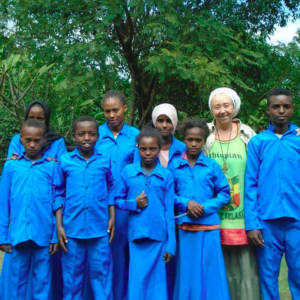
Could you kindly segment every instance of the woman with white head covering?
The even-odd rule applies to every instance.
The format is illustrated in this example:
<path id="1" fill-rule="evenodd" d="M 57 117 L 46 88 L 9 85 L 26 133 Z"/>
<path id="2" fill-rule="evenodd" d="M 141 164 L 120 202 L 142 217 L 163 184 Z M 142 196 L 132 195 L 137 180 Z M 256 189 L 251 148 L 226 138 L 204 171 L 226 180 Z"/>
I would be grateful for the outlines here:
<path id="1" fill-rule="evenodd" d="M 208 124 L 210 131 L 210 135 L 202 151 L 208 156 L 216 160 L 222 169 L 229 183 L 231 191 L 231 200 L 219 212 L 221 223 L 220 227 L 222 248 L 226 267 L 226 271 L 232 300 L 257 300 L 261 299 L 260 292 L 258 270 L 255 248 L 249 244 L 245 230 L 244 211 L 244 181 L 246 166 L 247 147 L 249 140 L 256 134 L 253 130 L 238 119 L 233 119 L 238 113 L 240 108 L 241 102 L 240 98 L 235 91 L 229 88 L 223 87 L 217 89 L 212 92 L 209 98 L 209 107 L 214 117 L 213 122 Z"/>

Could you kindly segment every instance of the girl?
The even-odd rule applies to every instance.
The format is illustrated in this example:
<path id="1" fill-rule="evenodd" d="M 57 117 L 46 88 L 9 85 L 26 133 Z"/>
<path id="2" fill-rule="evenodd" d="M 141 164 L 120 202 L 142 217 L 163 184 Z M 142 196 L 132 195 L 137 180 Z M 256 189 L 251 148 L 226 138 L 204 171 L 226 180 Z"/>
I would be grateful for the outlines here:
<path id="1" fill-rule="evenodd" d="M 61 135 L 57 133 L 50 130 L 50 118 L 51 114 L 49 105 L 41 100 L 35 100 L 28 104 L 26 109 L 25 116 L 25 121 L 28 119 L 37 119 L 41 121 L 46 125 L 47 132 L 46 142 L 41 150 L 45 157 L 50 157 L 55 159 L 59 159 L 62 154 L 66 153 L 66 148 L 64 140 Z M 16 134 L 12 139 L 9 146 L 7 158 L 14 156 L 18 156 L 24 152 L 25 150 L 20 140 L 20 134 Z"/>
<path id="2" fill-rule="evenodd" d="M 217 210 L 230 200 L 230 191 L 228 183 L 218 164 L 213 160 L 205 156 L 202 152 L 202 148 L 209 134 L 209 130 L 205 121 L 197 118 L 188 118 L 182 121 L 181 130 L 187 150 L 183 153 L 182 157 L 175 161 L 172 168 L 175 184 L 175 208 L 177 211 L 177 223 L 179 226 L 179 243 L 177 269 L 174 299 L 182 300 L 197 299 L 206 300 L 215 299 L 224 300 L 230 299 L 226 276 L 225 267 L 221 248 L 219 227 L 220 221 Z"/>
<path id="3" fill-rule="evenodd" d="M 173 178 L 170 171 L 156 162 L 157 157 L 162 146 L 163 141 L 159 132 L 154 128 L 148 126 L 144 128 L 137 138 L 137 142 L 141 161 L 128 166 L 123 171 L 120 182 L 116 190 L 115 205 L 120 209 L 129 211 L 129 230 L 128 234 L 129 240 L 130 266 L 129 264 L 129 300 L 150 300 L 167 299 L 166 269 L 163 260 L 168 263 L 175 253 L 176 244 L 175 237 L 174 210 L 174 187 Z"/>

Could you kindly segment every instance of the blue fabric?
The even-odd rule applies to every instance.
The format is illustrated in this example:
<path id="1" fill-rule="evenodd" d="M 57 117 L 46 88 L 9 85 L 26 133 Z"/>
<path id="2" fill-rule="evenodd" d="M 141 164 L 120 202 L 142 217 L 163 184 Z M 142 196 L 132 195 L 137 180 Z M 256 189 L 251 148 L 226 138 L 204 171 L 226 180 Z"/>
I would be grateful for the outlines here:
<path id="1" fill-rule="evenodd" d="M 65 142 L 63 138 L 55 140 L 54 140 L 44 154 L 45 159 L 46 158 L 50 157 L 52 158 L 59 159 L 62 155 L 66 153 L 66 147 Z M 20 157 L 25 151 L 25 149 L 20 140 L 20 134 L 15 134 L 11 140 L 8 150 L 7 158 L 13 157 L 13 153 L 17 153 Z"/>
<path id="2" fill-rule="evenodd" d="M 50 255 L 48 247 L 40 247 L 32 242 L 25 242 L 14 247 L 12 253 L 7 256 L 11 257 L 10 263 L 12 267 L 8 270 L 4 270 L 10 276 L 7 280 L 7 285 L 5 290 L 1 289 L 0 298 L 2 300 L 22 300 L 28 299 L 28 291 L 31 287 L 31 299 L 44 300 L 49 300 L 50 278 L 51 273 L 50 268 Z M 30 277 L 30 272 L 31 268 L 34 271 Z M 3 276 L 3 272 L 1 276 Z"/>
<path id="3" fill-rule="evenodd" d="M 285 258 L 288 266 L 288 278 L 291 294 L 293 299 L 300 299 L 300 222 L 291 218 L 278 218 L 280 219 L 266 220 L 261 220 L 260 222 L 262 227 L 261 231 L 263 236 L 265 248 L 257 248 L 257 254 L 259 269 L 261 291 L 264 299 L 273 300 L 279 300 L 278 278 L 279 276 L 281 261 L 283 254 L 285 254 Z"/>
<path id="4" fill-rule="evenodd" d="M 105 153 L 109 153 L 112 160 L 112 171 L 115 182 L 115 188 L 117 187 L 120 180 L 123 169 L 129 164 L 133 163 L 134 153 L 136 146 L 136 138 L 139 133 L 139 130 L 126 124 L 123 127 L 116 139 L 114 137 L 106 122 L 103 125 L 99 126 L 99 139 L 96 145 L 97 149 Z M 127 211 L 122 211 L 116 208 L 116 216 L 115 233 L 116 237 L 111 246 L 114 265 L 113 288 L 114 286 L 114 298 L 120 300 L 124 300 L 128 299 L 128 268 L 129 264 L 128 237 L 128 219 L 129 215 Z"/>
<path id="5" fill-rule="evenodd" d="M 172 168 L 173 164 L 176 159 L 180 158 L 182 154 L 186 149 L 186 148 L 185 144 L 177 139 L 173 136 L 172 137 L 172 142 L 170 146 L 169 153 L 169 155 L 168 168 Z M 142 161 L 141 160 L 141 158 L 137 146 L 135 151 L 134 158 L 134 162 Z M 157 158 L 158 163 L 159 162 L 159 158 Z"/>
<path id="6" fill-rule="evenodd" d="M 58 164 L 45 158 L 43 158 L 33 163 L 22 154 L 19 159 L 7 161 L 4 166 L 1 179 L 1 192 L 0 205 L 2 213 L 0 215 L 0 244 L 10 244 L 14 246 L 20 243 L 31 240 L 35 242 L 38 246 L 47 247 L 51 243 L 58 243 L 55 222 L 55 218 L 52 211 L 55 200 L 62 195 L 62 183 L 57 175 L 56 177 Z"/>
<path id="7" fill-rule="evenodd" d="M 189 300 L 193 299 L 210 300 L 230 300 L 229 290 L 226 275 L 225 265 L 221 247 L 220 234 L 220 230 L 202 231 L 193 231 L 195 232 L 186 231 L 179 229 L 178 259 L 174 297 L 174 300 Z"/>
<path id="8" fill-rule="evenodd" d="M 174 210 L 174 184 L 173 177 L 170 171 L 159 164 L 157 164 L 149 177 L 146 177 L 142 170 L 140 161 L 126 167 L 123 172 L 119 183 L 115 192 L 115 205 L 120 209 L 130 211 L 129 217 L 128 238 L 130 242 L 142 238 L 149 238 L 157 241 L 166 242 L 166 251 L 173 255 L 175 254 L 176 244 L 175 233 Z M 148 199 L 148 205 L 142 209 L 138 209 L 136 203 L 136 198 L 141 194 L 144 189 Z"/>
<path id="9" fill-rule="evenodd" d="M 89 239 L 78 239 L 68 238 L 67 248 L 69 253 L 63 253 L 62 259 L 62 263 L 64 287 L 64 300 L 73 300 L 92 299 L 90 298 L 83 298 L 83 287 L 85 271 L 88 265 L 89 276 L 93 293 L 93 298 L 96 300 L 106 300 L 113 299 L 112 290 L 112 269 L 113 269 L 108 235 L 99 238 Z"/>
<path id="10" fill-rule="evenodd" d="M 191 168 L 189 162 L 182 158 L 176 160 L 171 170 L 174 177 L 175 187 L 175 207 L 178 215 L 186 212 L 188 203 L 191 200 L 195 201 L 204 206 L 204 215 L 197 219 L 193 219 L 188 216 L 184 216 L 176 220 L 178 224 L 189 223 L 211 225 L 217 225 L 221 223 L 218 214 L 218 210 L 230 200 L 230 190 L 228 182 L 221 169 L 216 161 L 206 156 L 201 152 L 193 168 Z"/>
<path id="11" fill-rule="evenodd" d="M 274 127 L 270 124 L 268 129 L 254 137 L 249 141 L 246 173 L 245 180 L 245 214 L 246 230 L 253 230 L 262 228 L 259 220 L 266 220 L 275 219 L 283 217 L 290 217 L 300 221 L 300 207 L 299 203 L 300 193 L 300 178 L 299 174 L 300 164 L 300 140 L 295 131 L 298 127 L 289 122 L 289 128 L 279 140 L 274 131 Z"/>
<path id="12" fill-rule="evenodd" d="M 130 258 L 129 277 L 129 300 L 167 300 L 166 262 L 162 259 L 166 249 L 165 243 L 156 241 L 149 239 L 140 239 L 129 243 Z"/>
<path id="13" fill-rule="evenodd" d="M 60 168 L 60 176 L 56 176 L 62 178 L 63 185 L 65 186 L 65 195 L 56 199 L 54 210 L 55 212 L 59 207 L 63 207 L 63 225 L 65 232 L 68 237 L 85 239 L 101 237 L 107 235 L 108 219 L 109 219 L 108 210 L 108 205 L 114 205 L 113 193 L 114 183 L 111 171 L 111 160 L 109 154 L 100 153 L 95 150 L 94 153 L 87 162 L 79 153 L 77 147 L 73 152 L 66 154 L 61 157 Z"/>

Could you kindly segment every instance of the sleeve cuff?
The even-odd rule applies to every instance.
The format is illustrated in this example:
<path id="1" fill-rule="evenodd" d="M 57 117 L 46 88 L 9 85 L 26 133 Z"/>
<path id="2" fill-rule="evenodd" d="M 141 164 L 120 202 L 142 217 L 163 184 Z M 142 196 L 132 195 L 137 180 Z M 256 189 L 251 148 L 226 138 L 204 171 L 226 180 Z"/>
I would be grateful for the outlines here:
<path id="1" fill-rule="evenodd" d="M 54 215 L 58 209 L 63 208 L 63 205 L 62 204 L 58 202 L 54 202 L 53 205 L 53 209 L 52 207 L 53 210 Z"/>
<path id="2" fill-rule="evenodd" d="M 246 221 L 246 231 L 256 230 L 260 230 L 262 229 L 261 222 L 260 224 L 259 220 L 254 220 L 256 221 Z"/>

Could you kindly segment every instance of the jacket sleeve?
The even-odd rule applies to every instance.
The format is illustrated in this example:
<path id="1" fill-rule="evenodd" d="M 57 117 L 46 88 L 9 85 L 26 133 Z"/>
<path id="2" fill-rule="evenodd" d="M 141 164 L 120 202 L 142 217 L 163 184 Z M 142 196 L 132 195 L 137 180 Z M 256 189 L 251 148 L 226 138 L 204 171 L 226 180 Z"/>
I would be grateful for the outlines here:
<path id="1" fill-rule="evenodd" d="M 174 200 L 175 196 L 174 189 L 174 182 L 173 177 L 171 173 L 168 174 L 166 181 L 166 189 L 164 203 L 165 201 L 165 210 L 167 227 L 168 237 L 166 245 L 166 251 L 174 256 L 175 255 L 176 247 L 175 227 L 174 212 Z"/>
<path id="2" fill-rule="evenodd" d="M 66 184 L 65 177 L 61 161 L 59 161 L 56 165 L 54 177 L 54 191 L 53 206 L 53 210 L 54 214 L 59 208 L 63 208 L 65 206 L 66 192 Z"/>
<path id="3" fill-rule="evenodd" d="M 60 159 L 63 154 L 67 153 L 66 145 L 65 144 L 65 140 L 62 138 L 58 140 L 57 151 L 56 159 L 60 160 Z"/>
<path id="4" fill-rule="evenodd" d="M 127 181 L 126 169 L 125 169 L 122 174 L 120 180 L 117 185 L 117 187 L 115 193 L 115 206 L 120 209 L 122 210 L 129 211 L 139 211 L 141 210 L 137 208 L 136 198 L 128 199 L 127 200 L 128 194 L 128 188 L 126 183 Z"/>
<path id="5" fill-rule="evenodd" d="M 230 188 L 228 182 L 219 165 L 214 161 L 213 167 L 214 169 L 214 193 L 216 196 L 203 204 L 204 208 L 204 215 L 209 215 L 215 213 L 227 203 L 229 202 L 230 198 Z"/>
<path id="6" fill-rule="evenodd" d="M 7 244 L 9 244 L 8 232 L 10 216 L 10 193 L 12 178 L 12 172 L 11 170 L 12 166 L 9 166 L 9 163 L 6 163 L 4 166 L 1 178 L 1 182 L 0 184 L 1 190 L 0 205 L 1 209 L 0 220 L 0 245 Z"/>
<path id="7" fill-rule="evenodd" d="M 134 156 L 133 164 L 134 163 L 141 161 L 141 159 L 138 148 L 137 146 L 135 149 Z"/>
<path id="8" fill-rule="evenodd" d="M 261 162 L 259 158 L 259 148 L 257 144 L 254 140 L 250 140 L 248 149 L 247 158 L 247 163 L 245 179 L 245 197 L 244 195 L 245 203 L 245 223 L 247 231 L 252 230 L 258 230 L 262 228 L 262 227 L 259 221 L 257 208 L 258 186 L 259 174 L 260 166 Z"/>
<path id="9" fill-rule="evenodd" d="M 21 142 L 20 141 L 20 135 L 18 134 L 14 136 L 13 137 L 10 142 L 8 150 L 7 157 L 8 158 L 12 157 L 14 153 L 17 153 L 15 154 L 20 155 L 20 149 L 22 146 Z"/>

